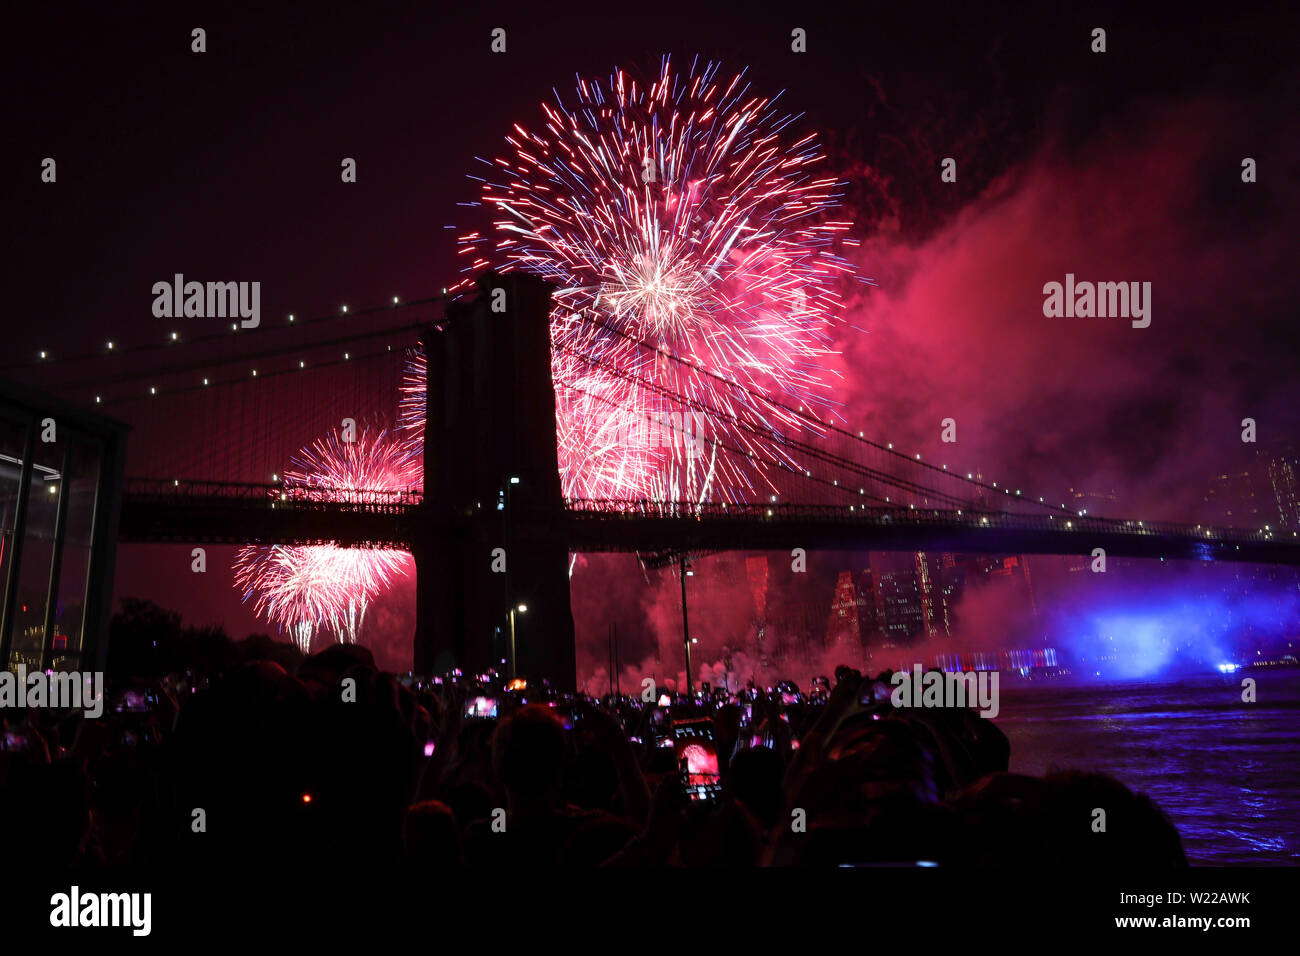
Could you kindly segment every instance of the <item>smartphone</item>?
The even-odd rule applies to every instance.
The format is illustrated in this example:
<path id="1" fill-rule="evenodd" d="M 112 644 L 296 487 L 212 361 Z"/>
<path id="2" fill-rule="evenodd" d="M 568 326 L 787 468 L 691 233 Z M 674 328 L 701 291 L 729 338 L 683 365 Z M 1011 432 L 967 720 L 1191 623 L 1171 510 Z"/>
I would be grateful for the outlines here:
<path id="1" fill-rule="evenodd" d="M 496 698 L 479 696 L 468 699 L 464 716 L 468 718 L 497 718 L 499 705 Z"/>
<path id="2" fill-rule="evenodd" d="M 113 709 L 117 713 L 148 713 L 156 701 L 156 695 L 151 691 L 144 691 L 136 689 L 129 689 L 122 692 L 115 703 Z"/>
<path id="3" fill-rule="evenodd" d="M 719 762 L 714 736 L 712 720 L 708 718 L 674 720 L 672 737 L 681 783 L 690 801 L 713 802 L 721 797 Z"/>

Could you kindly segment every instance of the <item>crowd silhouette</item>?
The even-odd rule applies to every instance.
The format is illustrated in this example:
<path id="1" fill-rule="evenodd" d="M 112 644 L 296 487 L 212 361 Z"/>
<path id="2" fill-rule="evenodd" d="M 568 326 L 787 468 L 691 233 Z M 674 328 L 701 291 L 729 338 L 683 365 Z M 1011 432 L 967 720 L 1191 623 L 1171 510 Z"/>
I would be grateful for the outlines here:
<path id="1" fill-rule="evenodd" d="M 1154 867 L 1187 866 L 1178 832 L 1152 801 L 1103 774 L 1064 769 L 1038 778 L 1008 772 L 1010 746 L 994 723 L 962 708 L 898 709 L 890 703 L 888 673 L 867 678 L 846 667 L 805 694 L 790 686 L 703 691 L 688 697 L 582 697 L 556 693 L 537 680 L 508 687 L 496 674 L 416 680 L 379 671 L 365 647 L 338 644 L 305 659 L 284 644 L 262 640 L 228 644 L 201 664 L 146 679 L 118 654 L 102 717 L 49 710 L 1 710 L 6 729 L 0 759 L 0 817 L 11 823 L 6 845 L 13 857 L 90 871 L 127 865 L 222 865 L 257 859 L 259 866 L 293 868 L 350 863 L 437 868 L 735 866 Z M 717 752 L 717 793 L 703 800 L 673 740 L 673 726 L 689 717 Z"/>

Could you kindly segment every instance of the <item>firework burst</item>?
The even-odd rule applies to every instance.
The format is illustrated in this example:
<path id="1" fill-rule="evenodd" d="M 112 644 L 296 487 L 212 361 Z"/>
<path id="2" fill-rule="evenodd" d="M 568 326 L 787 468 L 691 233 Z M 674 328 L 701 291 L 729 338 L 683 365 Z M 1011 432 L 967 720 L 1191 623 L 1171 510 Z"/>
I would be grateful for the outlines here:
<path id="1" fill-rule="evenodd" d="M 566 495 L 587 497 L 736 498 L 770 482 L 750 454 L 771 456 L 770 431 L 804 426 L 754 392 L 822 414 L 831 407 L 824 369 L 830 354 L 829 325 L 841 307 L 837 287 L 854 270 L 836 251 L 851 223 L 831 219 L 841 184 L 828 172 L 813 135 L 787 141 L 796 120 L 753 92 L 743 74 L 723 80 L 715 63 L 679 75 L 665 57 L 657 79 L 645 87 L 621 70 L 604 85 L 579 78 L 574 101 L 543 104 L 544 123 L 536 132 L 514 125 L 507 156 L 486 162 L 479 204 L 494 214 L 491 230 L 460 237 L 469 275 L 487 268 L 527 270 L 556 284 L 552 332 L 561 469 Z M 649 424 L 708 414 L 703 407 L 723 413 L 710 419 L 704 446 Z M 731 384 L 664 357 L 679 357 Z"/>
<path id="2" fill-rule="evenodd" d="M 390 586 L 394 578 L 410 572 L 413 559 L 404 551 L 381 548 L 346 548 L 331 544 L 303 546 L 246 546 L 237 553 L 234 566 L 236 584 L 258 615 L 291 635 L 305 654 L 317 632 L 330 631 L 338 641 L 356 642 L 370 602 Z M 279 497 L 288 500 L 368 504 L 389 502 L 420 483 L 419 460 L 411 441 L 395 439 L 386 431 L 363 432 L 353 441 L 345 441 L 341 433 L 332 433 L 302 450 L 291 462 Z"/>

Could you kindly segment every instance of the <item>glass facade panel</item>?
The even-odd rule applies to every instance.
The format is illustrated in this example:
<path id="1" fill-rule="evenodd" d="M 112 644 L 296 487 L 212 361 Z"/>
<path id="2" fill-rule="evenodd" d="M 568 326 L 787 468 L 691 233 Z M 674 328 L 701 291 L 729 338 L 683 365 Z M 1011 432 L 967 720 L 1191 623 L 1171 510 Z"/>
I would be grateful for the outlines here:
<path id="1" fill-rule="evenodd" d="M 47 442 L 37 441 L 34 446 L 33 466 L 15 584 L 17 593 L 10 636 L 9 667 L 25 664 L 28 670 L 40 669 L 43 664 L 45 618 L 61 490 L 64 484 L 62 472 L 64 452 L 67 447 L 65 441 Z"/>
<path id="2" fill-rule="evenodd" d="M 8 580 L 14 547 L 14 537 L 17 524 L 17 510 L 22 462 L 27 430 L 25 424 L 0 418 L 0 598 Z"/>
<path id="3" fill-rule="evenodd" d="M 102 668 L 107 651 L 106 634 L 111 601 L 115 541 L 109 535 L 116 523 L 123 485 L 122 468 L 127 426 L 14 383 L 0 380 L 0 668 L 75 670 Z"/>
<path id="4" fill-rule="evenodd" d="M 82 648 L 86 599 L 100 471 L 101 452 L 97 443 L 76 439 L 70 444 L 67 470 L 61 493 L 66 496 L 57 596 L 52 630 L 46 650 L 52 655 L 51 666 L 56 670 L 77 669 Z"/>

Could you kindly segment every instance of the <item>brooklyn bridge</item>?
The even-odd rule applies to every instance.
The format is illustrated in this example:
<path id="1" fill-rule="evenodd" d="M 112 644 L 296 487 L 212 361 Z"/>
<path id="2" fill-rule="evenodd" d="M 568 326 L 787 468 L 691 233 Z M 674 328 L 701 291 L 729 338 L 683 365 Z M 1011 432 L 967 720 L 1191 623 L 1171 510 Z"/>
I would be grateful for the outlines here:
<path id="1" fill-rule="evenodd" d="M 414 667 L 423 673 L 451 664 L 472 670 L 489 664 L 492 631 L 517 600 L 530 607 L 517 650 L 520 671 L 552 675 L 561 686 L 574 682 L 574 634 L 567 576 L 571 552 L 624 551 L 660 566 L 706 551 L 816 549 L 1028 553 L 1300 564 L 1300 541 L 1291 530 L 1165 523 L 1079 513 L 1023 489 L 949 469 L 769 395 L 750 395 L 782 412 L 780 428 L 738 422 L 721 409 L 631 372 L 620 372 L 687 420 L 703 422 L 696 433 L 713 460 L 728 460 L 760 477 L 748 496 L 683 500 L 573 498 L 563 494 L 554 424 L 557 393 L 582 386 L 552 374 L 551 287 L 522 273 L 482 275 L 476 296 L 452 300 L 439 296 L 240 328 L 238 322 L 141 346 L 109 342 L 56 361 L 10 366 L 25 382 L 131 426 L 123 483 L 100 501 L 117 516 L 117 539 L 130 542 L 309 544 L 396 548 L 412 553 L 417 571 Z M 305 443 L 349 420 L 391 429 L 403 364 L 417 348 L 427 361 L 422 484 L 308 496 L 285 484 L 277 470 Z M 646 343 L 632 342 L 658 360 L 679 363 L 687 374 L 714 375 Z M 26 488 L 36 466 L 29 452 L 21 459 Z M 578 355 L 579 363 L 603 364 L 598 355 Z M 4 633 L 13 616 L 11 586 Z"/>

